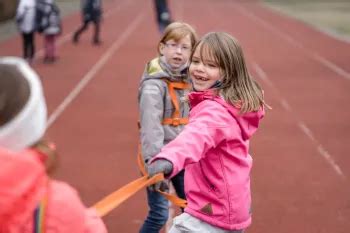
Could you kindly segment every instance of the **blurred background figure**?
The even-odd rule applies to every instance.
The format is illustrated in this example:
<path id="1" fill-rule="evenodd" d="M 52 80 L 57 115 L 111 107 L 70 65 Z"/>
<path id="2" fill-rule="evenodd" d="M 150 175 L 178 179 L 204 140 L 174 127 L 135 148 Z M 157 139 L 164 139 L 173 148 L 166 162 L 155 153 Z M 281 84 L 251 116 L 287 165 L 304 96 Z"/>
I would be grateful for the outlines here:
<path id="1" fill-rule="evenodd" d="M 98 46 L 101 42 L 100 37 L 100 25 L 102 13 L 102 0 L 83 0 L 81 1 L 82 9 L 82 17 L 83 23 L 80 28 L 78 28 L 73 37 L 73 43 L 78 43 L 79 39 L 81 33 L 85 31 L 90 23 L 94 23 L 94 33 L 92 43 Z"/>
<path id="2" fill-rule="evenodd" d="M 18 29 L 20 32 L 22 36 L 23 44 L 23 58 L 27 60 L 28 63 L 32 63 L 33 57 L 34 59 L 35 48 L 34 39 L 34 35 L 36 28 L 36 0 L 19 0 L 19 2 L 16 13 L 16 21 Z"/>
<path id="3" fill-rule="evenodd" d="M 172 21 L 170 13 L 167 2 L 167 0 L 154 0 L 154 4 L 156 13 L 156 18 L 158 26 L 160 33 L 164 33 L 163 32 L 166 26 L 170 24 Z"/>
<path id="4" fill-rule="evenodd" d="M 43 33 L 44 39 L 44 46 L 45 50 L 44 63 L 53 63 L 57 59 L 56 52 L 56 38 L 61 32 L 61 22 L 60 13 L 59 9 L 54 0 L 37 0 L 37 17 L 38 32 Z"/>

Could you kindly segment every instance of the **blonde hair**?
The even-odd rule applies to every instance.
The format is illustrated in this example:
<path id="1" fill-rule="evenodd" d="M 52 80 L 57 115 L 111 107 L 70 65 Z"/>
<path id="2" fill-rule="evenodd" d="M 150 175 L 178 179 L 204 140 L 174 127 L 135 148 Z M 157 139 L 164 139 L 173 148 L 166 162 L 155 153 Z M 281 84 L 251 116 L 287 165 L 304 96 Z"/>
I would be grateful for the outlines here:
<path id="1" fill-rule="evenodd" d="M 209 56 L 209 57 L 213 58 L 220 68 L 223 77 L 221 86 L 217 89 L 217 93 L 223 96 L 225 100 L 235 106 L 240 108 L 241 113 L 245 113 L 254 111 L 258 111 L 261 107 L 265 105 L 263 98 L 263 92 L 259 85 L 249 74 L 246 65 L 242 49 L 237 40 L 228 34 L 223 32 L 211 32 L 202 37 L 194 47 L 193 51 L 190 57 L 191 62 L 195 50 L 199 46 L 201 58 Z"/>
<path id="2" fill-rule="evenodd" d="M 174 22 L 170 24 L 165 28 L 163 35 L 160 40 L 158 44 L 158 51 L 159 55 L 160 53 L 159 49 L 161 44 L 165 44 L 168 41 L 172 39 L 176 42 L 180 41 L 180 40 L 188 35 L 190 36 L 191 44 L 191 48 L 193 48 L 196 43 L 198 39 L 196 32 L 192 26 L 186 23 L 182 22 Z"/>

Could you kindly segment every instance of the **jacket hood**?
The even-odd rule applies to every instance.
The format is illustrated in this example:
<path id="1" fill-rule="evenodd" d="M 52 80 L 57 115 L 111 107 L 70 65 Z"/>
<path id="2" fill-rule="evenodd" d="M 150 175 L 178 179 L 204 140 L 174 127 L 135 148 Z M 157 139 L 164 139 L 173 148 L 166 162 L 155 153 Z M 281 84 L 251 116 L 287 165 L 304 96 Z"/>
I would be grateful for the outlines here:
<path id="1" fill-rule="evenodd" d="M 181 81 L 187 78 L 187 65 L 184 66 L 179 73 L 175 73 L 170 70 L 169 66 L 165 63 L 164 58 L 165 57 L 157 57 L 147 63 L 141 82 L 142 82 L 149 79 L 161 79 L 165 78 L 171 81 Z"/>
<path id="2" fill-rule="evenodd" d="M 191 108 L 195 107 L 196 105 L 205 100 L 209 99 L 217 102 L 226 108 L 229 113 L 234 117 L 238 124 L 241 130 L 242 134 L 242 138 L 245 140 L 249 139 L 257 130 L 261 119 L 262 119 L 265 113 L 263 106 L 260 110 L 254 112 L 250 112 L 242 114 L 240 113 L 240 109 L 225 101 L 222 97 L 217 95 L 211 90 L 200 92 L 191 92 L 189 95 L 189 99 Z"/>
<path id="3" fill-rule="evenodd" d="M 35 151 L 28 150 L 16 153 L 0 147 L 0 162 L 1 166 L 0 173 L 0 229 L 4 229 L 4 232 L 18 232 L 13 229 L 20 226 L 27 221 L 33 219 L 33 213 L 39 202 L 46 190 L 47 177 L 43 165 L 38 158 Z"/>

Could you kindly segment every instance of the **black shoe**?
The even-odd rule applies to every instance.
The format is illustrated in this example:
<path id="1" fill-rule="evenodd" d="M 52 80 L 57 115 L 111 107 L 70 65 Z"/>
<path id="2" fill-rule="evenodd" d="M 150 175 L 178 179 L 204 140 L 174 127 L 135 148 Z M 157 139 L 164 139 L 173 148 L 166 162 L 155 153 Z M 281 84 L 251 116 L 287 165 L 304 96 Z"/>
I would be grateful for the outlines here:
<path id="1" fill-rule="evenodd" d="M 102 41 L 98 39 L 97 40 L 93 40 L 93 44 L 97 46 L 102 44 Z"/>
<path id="2" fill-rule="evenodd" d="M 54 63 L 57 59 L 57 57 L 44 57 L 43 63 L 47 64 L 51 64 Z"/>
<path id="3" fill-rule="evenodd" d="M 76 44 L 79 42 L 79 38 L 78 38 L 77 34 L 73 34 L 75 35 L 72 37 L 72 41 L 75 45 Z"/>

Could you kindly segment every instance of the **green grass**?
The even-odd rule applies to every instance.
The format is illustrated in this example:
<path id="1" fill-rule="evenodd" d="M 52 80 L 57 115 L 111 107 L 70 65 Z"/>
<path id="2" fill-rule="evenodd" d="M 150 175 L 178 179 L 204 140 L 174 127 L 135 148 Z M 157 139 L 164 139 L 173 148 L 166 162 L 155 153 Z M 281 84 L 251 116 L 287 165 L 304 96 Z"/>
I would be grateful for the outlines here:
<path id="1" fill-rule="evenodd" d="M 307 0 L 309 1 L 301 0 L 264 0 L 263 2 L 268 6 L 276 10 L 284 13 L 290 16 L 294 17 L 322 30 L 324 30 L 345 38 L 350 39 L 350 0 L 336 0 L 332 1 L 320 0 Z"/>

